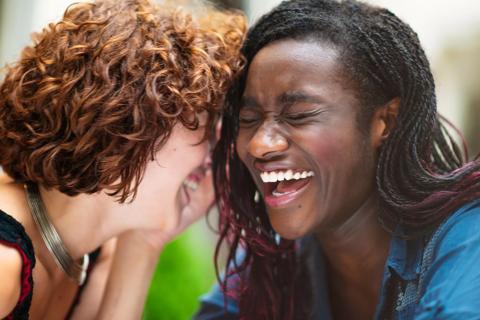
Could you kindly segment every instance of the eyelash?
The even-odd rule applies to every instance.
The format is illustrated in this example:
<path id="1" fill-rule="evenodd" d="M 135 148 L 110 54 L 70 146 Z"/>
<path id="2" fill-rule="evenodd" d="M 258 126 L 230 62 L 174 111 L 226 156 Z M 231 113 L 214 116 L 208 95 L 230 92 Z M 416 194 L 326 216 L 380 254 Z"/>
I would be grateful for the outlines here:
<path id="1" fill-rule="evenodd" d="M 306 121 L 311 119 L 312 121 L 315 116 L 316 116 L 322 113 L 324 111 L 320 109 L 315 110 L 303 112 L 293 113 L 288 113 L 284 115 L 284 118 L 286 118 L 286 121 L 297 122 Z"/>
<path id="2" fill-rule="evenodd" d="M 324 111 L 320 109 L 317 110 L 309 111 L 305 112 L 291 113 L 282 114 L 282 115 L 275 117 L 278 119 L 286 122 L 289 123 L 294 122 L 292 123 L 305 121 L 307 120 L 322 113 Z M 256 116 L 243 117 L 239 116 L 239 122 L 245 126 L 252 125 L 256 122 L 260 120 L 260 117 Z"/>
<path id="3" fill-rule="evenodd" d="M 259 117 L 242 117 L 240 116 L 239 120 L 240 124 L 244 124 L 249 125 L 247 124 L 252 124 L 260 119 L 257 118 Z"/>
<path id="4" fill-rule="evenodd" d="M 282 117 L 285 118 L 288 120 L 297 121 L 305 119 L 309 117 L 310 115 L 303 113 L 289 113 L 291 114 L 286 114 Z"/>

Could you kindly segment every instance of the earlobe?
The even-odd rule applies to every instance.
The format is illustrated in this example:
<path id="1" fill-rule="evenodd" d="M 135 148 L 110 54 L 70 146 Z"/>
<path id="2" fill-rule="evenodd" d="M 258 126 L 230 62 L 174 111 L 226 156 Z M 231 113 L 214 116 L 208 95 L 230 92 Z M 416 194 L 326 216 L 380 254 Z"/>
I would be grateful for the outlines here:
<path id="1" fill-rule="evenodd" d="M 372 128 L 372 138 L 374 147 L 380 147 L 383 143 L 389 136 L 396 126 L 397 118 L 400 106 L 400 99 L 397 97 L 391 100 L 384 105 L 380 107 L 375 110 L 373 119 Z"/>

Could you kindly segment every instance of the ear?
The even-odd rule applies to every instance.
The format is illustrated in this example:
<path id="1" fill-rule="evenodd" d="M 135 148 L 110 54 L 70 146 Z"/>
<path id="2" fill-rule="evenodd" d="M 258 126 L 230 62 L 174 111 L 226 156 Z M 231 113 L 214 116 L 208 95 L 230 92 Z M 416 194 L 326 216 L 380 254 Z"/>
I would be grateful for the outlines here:
<path id="1" fill-rule="evenodd" d="M 397 97 L 391 100 L 384 105 L 379 107 L 375 110 L 372 118 L 371 133 L 372 145 L 376 148 L 380 147 L 383 143 L 388 137 L 395 127 L 399 109 L 400 107 L 400 99 Z"/>

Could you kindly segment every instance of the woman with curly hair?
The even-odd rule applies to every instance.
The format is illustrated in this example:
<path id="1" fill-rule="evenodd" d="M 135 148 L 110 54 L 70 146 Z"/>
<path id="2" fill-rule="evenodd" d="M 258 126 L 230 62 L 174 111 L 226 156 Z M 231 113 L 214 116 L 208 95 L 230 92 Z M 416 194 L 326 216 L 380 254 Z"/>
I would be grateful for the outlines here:
<path id="1" fill-rule="evenodd" d="M 480 159 L 470 161 L 445 128 L 446 122 L 437 114 L 434 82 L 426 56 L 414 31 L 390 11 L 353 0 L 290 0 L 282 3 L 260 19 L 249 31 L 242 51 L 247 64 L 228 93 L 221 138 L 214 152 L 214 173 L 217 195 L 221 205 L 220 242 L 230 245 L 228 269 L 222 285 L 205 297 L 197 319 L 480 319 Z M 237 259 L 237 252 L 243 250 L 243 258 Z"/>
<path id="2" fill-rule="evenodd" d="M 136 270 L 149 280 L 162 247 L 207 210 L 214 199 L 208 160 L 208 142 L 227 87 L 243 63 L 239 53 L 245 28 L 244 16 L 204 8 L 195 15 L 164 5 L 155 5 L 146 0 L 99 0 L 92 3 L 78 3 L 69 7 L 60 22 L 51 24 L 35 37 L 35 43 L 25 48 L 18 62 L 7 69 L 6 76 L 0 86 L 0 165 L 5 173 L 0 182 L 0 318 L 21 319 L 108 318 L 114 307 L 125 319 L 139 318 L 148 287 L 129 283 L 129 270 Z M 123 279 L 130 291 L 129 306 L 116 305 L 119 296 L 104 287 L 114 287 Z M 110 240 L 119 237 L 116 245 Z"/>

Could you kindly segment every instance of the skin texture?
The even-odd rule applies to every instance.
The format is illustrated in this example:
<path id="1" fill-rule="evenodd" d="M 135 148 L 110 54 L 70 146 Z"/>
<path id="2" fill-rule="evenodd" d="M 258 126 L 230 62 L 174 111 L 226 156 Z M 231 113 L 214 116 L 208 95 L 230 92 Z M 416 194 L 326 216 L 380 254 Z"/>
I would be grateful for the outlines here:
<path id="1" fill-rule="evenodd" d="M 378 149 L 394 125 L 399 102 L 395 99 L 374 111 L 367 135 L 359 131 L 358 116 L 361 106 L 349 81 L 342 76 L 342 67 L 336 50 L 330 46 L 313 41 L 281 40 L 266 46 L 255 56 L 249 68 L 240 116 L 240 128 L 237 140 L 237 152 L 249 170 L 259 190 L 265 198 L 271 190 L 260 179 L 260 172 L 283 169 L 310 170 L 315 174 L 297 195 L 285 204 L 272 206 L 266 201 L 267 212 L 272 228 L 284 238 L 297 239 L 314 232 L 326 255 L 330 294 L 333 312 L 336 319 L 371 319 L 377 302 L 384 263 L 388 252 L 389 236 L 377 221 L 378 208 L 375 187 L 375 177 Z"/>
<path id="2" fill-rule="evenodd" d="M 52 189 L 48 190 L 42 188 L 41 193 L 50 218 L 73 257 L 78 259 L 85 254 L 94 250 L 113 237 L 120 235 L 119 243 L 130 249 L 126 251 L 122 246 L 117 246 L 118 258 L 112 244 L 107 245 L 100 258 L 98 268 L 90 275 L 97 280 L 89 282 L 82 299 L 85 303 L 81 304 L 74 314 L 74 319 L 86 319 L 103 312 L 102 297 L 107 280 L 109 266 L 112 259 L 120 259 L 122 267 L 126 268 L 123 273 L 116 273 L 115 279 L 125 278 L 129 267 L 133 266 L 142 259 L 126 258 L 124 252 L 135 253 L 128 240 L 133 238 L 139 249 L 138 253 L 150 254 L 145 259 L 148 263 L 143 276 L 148 284 L 159 253 L 164 245 L 190 224 L 206 212 L 213 200 L 213 193 L 210 174 L 206 173 L 199 182 L 199 188 L 195 191 L 189 191 L 189 202 L 183 195 L 183 181 L 193 171 L 204 165 L 208 152 L 208 142 L 198 143 L 203 136 L 203 129 L 192 131 L 178 124 L 174 129 L 168 141 L 157 154 L 155 161 L 150 162 L 147 166 L 144 178 L 139 186 L 137 196 L 133 202 L 121 204 L 103 192 L 92 195 L 81 194 L 72 198 Z M 35 226 L 28 209 L 22 185 L 16 184 L 7 179 L 3 179 L 0 185 L 0 208 L 11 215 L 23 224 L 33 243 L 36 255 L 37 263 L 33 275 L 34 287 L 31 310 L 31 319 L 63 319 L 71 304 L 78 288 L 57 266 L 44 244 Z M 17 265 L 18 269 L 8 271 L 9 265 L 1 263 L 0 274 L 7 272 L 11 276 L 20 272 L 21 265 Z M 20 282 L 5 295 L 19 293 Z M 120 309 L 115 305 L 116 309 L 132 318 L 127 312 L 128 308 Z M 139 308 L 141 313 L 143 303 L 139 302 Z M 141 290 L 144 295 L 148 287 Z M 127 295 L 132 296 L 133 288 Z M 105 300 L 110 296 L 107 292 Z"/>
<path id="3" fill-rule="evenodd" d="M 17 302 L 20 294 L 20 288 L 18 284 L 18 280 L 21 275 L 21 269 L 22 263 L 21 258 L 16 249 L 0 245 L 0 258 L 2 271 L 0 274 L 0 283 L 3 283 L 0 287 L 0 296 L 5 298 L 0 301 L 0 318 L 3 318 L 9 314 L 5 311 L 13 309 Z"/>

